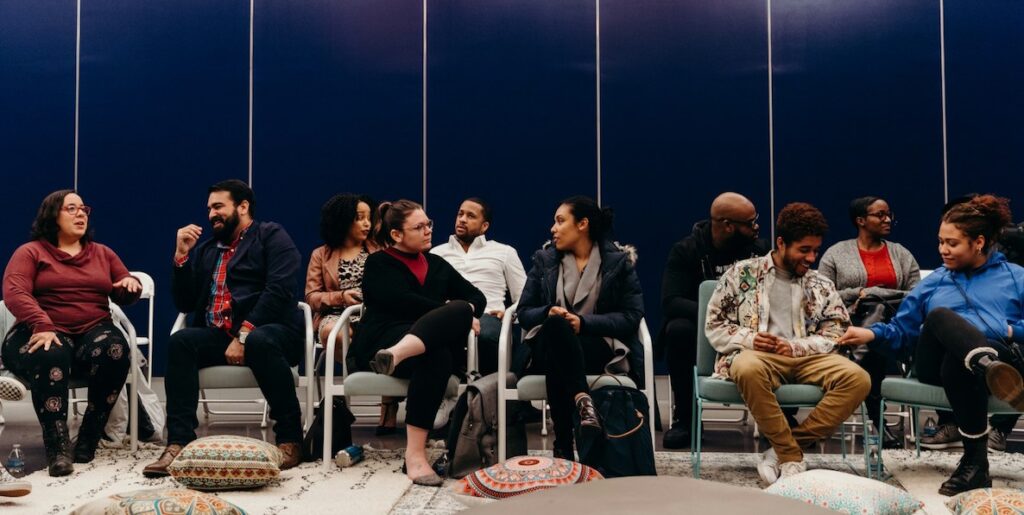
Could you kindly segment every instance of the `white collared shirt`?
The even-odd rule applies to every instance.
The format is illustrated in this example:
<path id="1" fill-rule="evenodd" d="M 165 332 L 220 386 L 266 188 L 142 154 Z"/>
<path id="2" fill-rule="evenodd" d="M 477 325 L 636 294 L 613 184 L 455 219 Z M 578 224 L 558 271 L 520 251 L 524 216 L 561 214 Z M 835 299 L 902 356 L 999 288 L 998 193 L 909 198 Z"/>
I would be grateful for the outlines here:
<path id="1" fill-rule="evenodd" d="M 508 245 L 486 240 L 484 235 L 477 237 L 469 247 L 468 251 L 464 250 L 456 236 L 452 234 L 447 243 L 433 248 L 430 252 L 445 259 L 466 279 L 480 290 L 485 295 L 487 302 L 486 313 L 505 310 L 504 300 L 507 289 L 513 302 L 518 301 L 525 283 L 526 275 L 523 265 L 515 249 Z"/>

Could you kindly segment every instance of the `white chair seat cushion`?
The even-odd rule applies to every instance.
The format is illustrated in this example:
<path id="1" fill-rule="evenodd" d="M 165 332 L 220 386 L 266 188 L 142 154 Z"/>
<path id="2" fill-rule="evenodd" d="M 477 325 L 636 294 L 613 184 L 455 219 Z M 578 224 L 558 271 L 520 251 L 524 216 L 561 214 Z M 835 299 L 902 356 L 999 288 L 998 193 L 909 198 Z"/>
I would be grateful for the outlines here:
<path id="1" fill-rule="evenodd" d="M 382 396 L 405 397 L 408 393 L 409 380 L 401 379 L 372 372 L 355 372 L 348 375 L 344 382 L 345 396 Z M 451 376 L 448 383 L 447 392 L 450 396 L 457 395 L 459 382 L 455 376 Z"/>
<path id="2" fill-rule="evenodd" d="M 241 366 L 228 366 L 215 366 L 203 368 L 199 370 L 199 380 L 200 388 L 207 389 L 250 388 L 258 388 L 258 383 L 250 368 Z M 297 366 L 291 369 L 296 386 L 299 384 L 299 378 Z"/>
<path id="3" fill-rule="evenodd" d="M 519 400 L 542 400 L 547 398 L 546 385 L 546 380 L 544 375 L 529 375 L 520 379 L 516 386 Z M 622 385 L 635 388 L 637 386 L 632 379 L 627 376 L 621 375 L 614 378 L 607 376 L 587 375 L 587 382 L 588 386 L 596 379 L 598 380 L 591 389 L 597 389 L 606 386 L 618 385 L 620 380 Z"/>

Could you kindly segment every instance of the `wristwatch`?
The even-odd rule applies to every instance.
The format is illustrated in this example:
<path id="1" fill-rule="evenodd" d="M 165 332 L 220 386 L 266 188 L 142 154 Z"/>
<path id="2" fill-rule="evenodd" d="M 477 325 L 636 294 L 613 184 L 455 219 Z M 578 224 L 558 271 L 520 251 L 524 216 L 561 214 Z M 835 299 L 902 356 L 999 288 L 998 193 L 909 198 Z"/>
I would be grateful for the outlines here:
<path id="1" fill-rule="evenodd" d="M 249 331 L 240 331 L 238 337 L 238 341 L 243 345 L 245 345 L 246 340 L 248 335 L 249 335 Z"/>

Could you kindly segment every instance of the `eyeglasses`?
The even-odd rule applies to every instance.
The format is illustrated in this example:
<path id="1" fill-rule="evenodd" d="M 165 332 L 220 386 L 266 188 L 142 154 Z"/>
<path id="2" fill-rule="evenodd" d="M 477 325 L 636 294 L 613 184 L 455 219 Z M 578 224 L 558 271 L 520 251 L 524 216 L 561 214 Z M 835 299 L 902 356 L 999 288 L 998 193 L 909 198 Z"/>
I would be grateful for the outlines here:
<path id="1" fill-rule="evenodd" d="M 749 220 L 736 220 L 724 217 L 718 218 L 717 221 L 729 223 L 736 225 L 749 227 L 749 228 L 753 229 L 758 226 L 758 221 L 759 215 L 755 214 L 753 218 Z"/>
<path id="2" fill-rule="evenodd" d="M 878 218 L 879 220 L 883 220 L 887 218 L 891 221 L 895 221 L 894 213 L 885 211 L 882 211 L 874 213 L 867 213 L 866 216 L 872 216 Z"/>
<path id="3" fill-rule="evenodd" d="M 91 207 L 84 205 L 80 206 L 74 205 L 69 205 L 71 206 L 62 207 L 61 210 L 65 211 L 71 216 L 77 216 L 80 210 L 82 212 L 87 216 L 90 215 L 92 210 Z"/>
<path id="4" fill-rule="evenodd" d="M 425 232 L 433 229 L 434 223 L 431 219 L 427 221 L 405 229 L 403 230 L 408 230 L 416 232 Z"/>

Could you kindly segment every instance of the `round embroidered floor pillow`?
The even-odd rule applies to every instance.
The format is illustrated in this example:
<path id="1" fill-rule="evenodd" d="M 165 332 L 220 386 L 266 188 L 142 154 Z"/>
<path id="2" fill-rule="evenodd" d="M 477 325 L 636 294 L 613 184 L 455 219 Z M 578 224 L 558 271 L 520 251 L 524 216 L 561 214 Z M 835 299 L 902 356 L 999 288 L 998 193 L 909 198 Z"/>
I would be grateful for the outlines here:
<path id="1" fill-rule="evenodd" d="M 282 461 L 281 451 L 274 445 L 260 440 L 238 436 L 219 435 L 201 438 L 189 443 L 174 460 L 168 468 L 169 473 L 182 485 L 199 490 L 214 490 L 245 489 L 261 487 L 276 479 L 280 473 L 279 466 Z"/>
<path id="2" fill-rule="evenodd" d="M 539 456 L 519 456 L 477 471 L 457 481 L 452 487 L 453 493 L 467 497 L 485 499 L 501 499 L 561 486 L 588 482 L 605 478 L 596 470 L 583 464 L 562 459 Z"/>
<path id="3" fill-rule="evenodd" d="M 200 515 L 246 515 L 245 510 L 212 494 L 208 494 L 192 490 L 176 488 L 157 488 L 114 494 L 101 499 L 94 500 L 75 509 L 70 515 L 133 515 L 137 514 L 158 515 L 179 515 L 183 514 Z"/>

